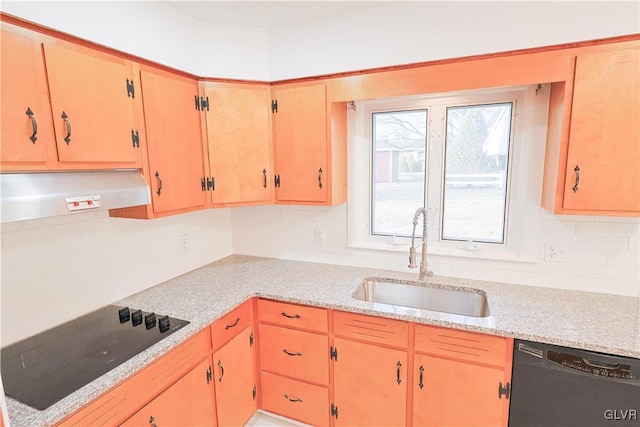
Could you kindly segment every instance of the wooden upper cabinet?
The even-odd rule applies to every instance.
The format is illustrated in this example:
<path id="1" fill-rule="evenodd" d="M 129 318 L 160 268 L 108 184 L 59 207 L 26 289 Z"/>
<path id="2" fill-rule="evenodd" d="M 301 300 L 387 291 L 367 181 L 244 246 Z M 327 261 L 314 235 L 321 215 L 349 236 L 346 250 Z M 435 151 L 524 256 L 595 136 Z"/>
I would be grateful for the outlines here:
<path id="1" fill-rule="evenodd" d="M 213 397 L 213 383 L 210 375 L 211 369 L 210 360 L 206 359 L 192 370 L 149 403 L 121 425 L 126 426 L 213 426 L 217 425 Z"/>
<path id="2" fill-rule="evenodd" d="M 198 82 L 194 79 L 145 68 L 141 70 L 141 79 L 148 158 L 148 171 L 154 213 L 160 213 L 181 210 L 192 210 L 206 206 L 206 193 L 202 190 L 201 183 L 204 176 L 203 149 L 200 111 L 195 108 L 194 98 L 198 96 Z"/>
<path id="3" fill-rule="evenodd" d="M 74 47 L 57 42 L 51 43 L 43 44 L 59 161 L 64 163 L 71 162 L 126 163 L 136 165 L 140 163 L 140 150 L 132 143 L 132 132 L 136 132 L 135 104 L 128 89 L 127 80 L 131 83 L 133 79 L 133 69 L 131 64 L 120 58 L 87 49 Z"/>
<path id="4" fill-rule="evenodd" d="M 277 201 L 281 203 L 296 203 L 326 205 L 333 205 L 346 201 L 346 103 L 333 104 L 328 101 L 326 84 L 315 84 L 304 86 L 276 86 L 273 91 L 274 104 L 273 113 L 276 192 Z"/>
<path id="5" fill-rule="evenodd" d="M 640 49 L 626 49 L 607 52 L 579 55 L 576 60 L 568 155 L 563 208 L 570 209 L 608 210 L 640 212 Z"/>
<path id="6" fill-rule="evenodd" d="M 9 30 L 3 25 L 1 31 L 1 59 L 0 120 L 2 140 L 0 158 L 4 169 L 12 163 L 27 163 L 44 164 L 49 158 L 48 146 L 53 143 L 53 127 L 47 89 L 44 65 L 39 42 L 32 37 Z M 21 168 L 29 168 L 23 164 Z"/>
<path id="7" fill-rule="evenodd" d="M 210 175 L 211 185 L 216 187 L 210 192 L 213 204 L 244 204 L 258 202 L 266 203 L 272 201 L 273 191 L 273 171 L 271 165 L 270 122 L 270 87 L 266 85 L 231 85 L 207 84 L 204 91 L 209 103 L 209 109 L 206 113 Z"/>
<path id="8" fill-rule="evenodd" d="M 568 214 L 640 216 L 640 90 L 640 42 L 629 42 L 616 46 L 599 48 L 589 52 L 578 54 L 570 63 L 567 81 L 552 84 L 551 88 L 543 196 L 543 207 L 555 213 Z"/>

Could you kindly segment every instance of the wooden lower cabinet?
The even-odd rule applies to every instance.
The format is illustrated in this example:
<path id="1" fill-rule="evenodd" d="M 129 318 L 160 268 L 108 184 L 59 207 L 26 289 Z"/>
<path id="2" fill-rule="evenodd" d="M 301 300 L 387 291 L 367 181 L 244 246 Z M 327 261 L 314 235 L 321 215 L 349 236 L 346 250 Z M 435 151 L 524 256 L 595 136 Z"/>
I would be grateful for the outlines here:
<path id="1" fill-rule="evenodd" d="M 242 304 L 188 341 L 130 379 L 106 393 L 63 421 L 59 425 L 188 426 L 236 427 L 245 425 L 256 411 L 258 394 L 261 409 L 314 426 L 356 427 L 361 426 L 464 427 L 507 427 L 513 339 L 377 317 L 274 302 L 257 300 L 259 349 L 254 348 L 252 301 Z M 318 323 L 301 323 L 303 330 L 281 323 L 307 319 L 311 313 Z M 327 329 L 327 319 L 330 326 L 328 334 L 309 330 L 312 324 L 322 331 Z M 211 349 L 210 342 L 220 343 Z"/>
<path id="2" fill-rule="evenodd" d="M 130 426 L 216 426 L 216 419 L 213 397 L 213 383 L 209 374 L 211 369 L 210 360 L 207 359 L 158 396 L 121 425 Z"/>
<path id="3" fill-rule="evenodd" d="M 499 397 L 499 386 L 506 386 L 508 379 L 505 374 L 504 369 L 477 365 L 442 358 L 416 354 L 414 361 L 413 408 L 413 427 L 455 427 L 490 427 L 507 426 L 507 413 L 509 402 L 506 396 Z"/>
<path id="4" fill-rule="evenodd" d="M 252 345 L 253 339 L 251 328 L 247 327 L 217 351 L 213 353 L 213 377 L 215 385 L 215 398 L 216 402 L 218 426 L 223 427 L 232 427 L 243 426 L 251 417 L 256 409 L 255 399 L 257 390 L 254 375 L 254 361 Z"/>
<path id="5" fill-rule="evenodd" d="M 262 408 L 268 411 L 315 426 L 328 426 L 330 419 L 329 390 L 325 387 L 314 385 L 262 371 L 261 375 L 262 399 Z"/>
<path id="6" fill-rule="evenodd" d="M 334 346 L 337 352 L 337 359 L 334 363 L 334 405 L 337 409 L 336 426 L 401 426 L 406 425 L 407 379 L 407 352 L 343 339 L 335 337 Z"/>

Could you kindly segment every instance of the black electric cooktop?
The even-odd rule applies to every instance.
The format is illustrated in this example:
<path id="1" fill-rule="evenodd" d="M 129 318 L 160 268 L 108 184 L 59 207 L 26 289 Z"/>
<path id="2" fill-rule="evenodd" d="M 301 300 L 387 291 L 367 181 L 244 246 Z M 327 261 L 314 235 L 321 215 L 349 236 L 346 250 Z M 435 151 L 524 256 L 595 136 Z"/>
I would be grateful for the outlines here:
<path id="1" fill-rule="evenodd" d="M 4 348 L 0 350 L 2 378 L 6 394 L 21 402 L 40 410 L 45 409 L 159 341 L 188 324 L 186 321 L 126 307 L 110 305 L 81 317 Z"/>

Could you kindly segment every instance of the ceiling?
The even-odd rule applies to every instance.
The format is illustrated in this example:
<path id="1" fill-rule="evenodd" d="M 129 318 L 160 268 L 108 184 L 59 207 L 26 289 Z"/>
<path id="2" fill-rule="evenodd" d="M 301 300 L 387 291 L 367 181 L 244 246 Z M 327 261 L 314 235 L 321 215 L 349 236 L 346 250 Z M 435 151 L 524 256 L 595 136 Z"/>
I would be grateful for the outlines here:
<path id="1" fill-rule="evenodd" d="M 268 29 L 284 25 L 289 25 L 366 9 L 382 5 L 385 2 L 375 1 L 245 1 L 241 0 L 235 1 L 200 1 L 178 0 L 165 0 L 167 4 L 198 20 L 212 22 Z"/>

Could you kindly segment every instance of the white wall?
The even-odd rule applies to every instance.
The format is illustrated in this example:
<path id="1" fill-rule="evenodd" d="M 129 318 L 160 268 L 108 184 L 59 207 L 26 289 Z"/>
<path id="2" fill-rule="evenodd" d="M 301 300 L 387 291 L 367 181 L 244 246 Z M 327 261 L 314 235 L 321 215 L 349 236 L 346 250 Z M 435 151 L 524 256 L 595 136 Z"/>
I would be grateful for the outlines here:
<path id="1" fill-rule="evenodd" d="M 631 34 L 640 32 L 640 3 L 636 1 L 619 2 L 605 1 L 596 2 L 582 1 L 503 1 L 495 2 L 473 1 L 412 1 L 408 2 L 381 2 L 379 7 L 344 14 L 340 16 L 270 29 L 269 36 L 271 79 L 275 80 L 330 73 L 464 56 Z"/>
<path id="2" fill-rule="evenodd" d="M 255 80 L 269 80 L 267 35 L 265 30 L 224 24 L 203 23 L 160 1 L 3 1 L 0 5 L 2 11 L 109 47 L 201 76 L 209 76 Z"/>
<path id="3" fill-rule="evenodd" d="M 161 1 L 11 1 L 0 1 L 0 10 L 37 23 L 201 76 L 258 80 L 274 80 L 463 56 L 631 34 L 640 32 L 640 3 L 633 1 L 577 1 L 557 2 L 521 1 L 510 2 L 458 1 L 416 1 L 406 2 L 382 1 L 376 6 L 332 17 L 273 27 L 269 30 L 202 21 L 191 17 Z"/>
<path id="4" fill-rule="evenodd" d="M 539 257 L 536 263 L 483 260 L 446 256 L 428 255 L 429 268 L 437 275 L 528 285 L 624 295 L 640 297 L 640 218 L 626 218 L 552 215 L 541 208 L 539 213 L 540 229 L 537 246 Z M 315 262 L 413 272 L 417 276 L 417 270 L 407 269 L 408 247 L 397 252 L 356 249 L 347 247 L 347 203 L 334 207 L 272 206 L 237 208 L 232 211 L 234 253 Z M 544 244 L 550 242 L 569 246 L 568 262 L 546 262 L 543 255 Z M 325 245 L 315 244 L 315 230 L 325 231 Z"/>
<path id="5" fill-rule="evenodd" d="M 2 224 L 1 303 L 1 341 L 3 346 L 165 281 L 232 253 L 231 219 L 228 208 L 196 212 L 148 221 L 107 217 L 107 213 L 100 212 L 12 223 Z M 188 252 L 179 252 L 178 235 L 188 234 L 190 248 Z"/>

